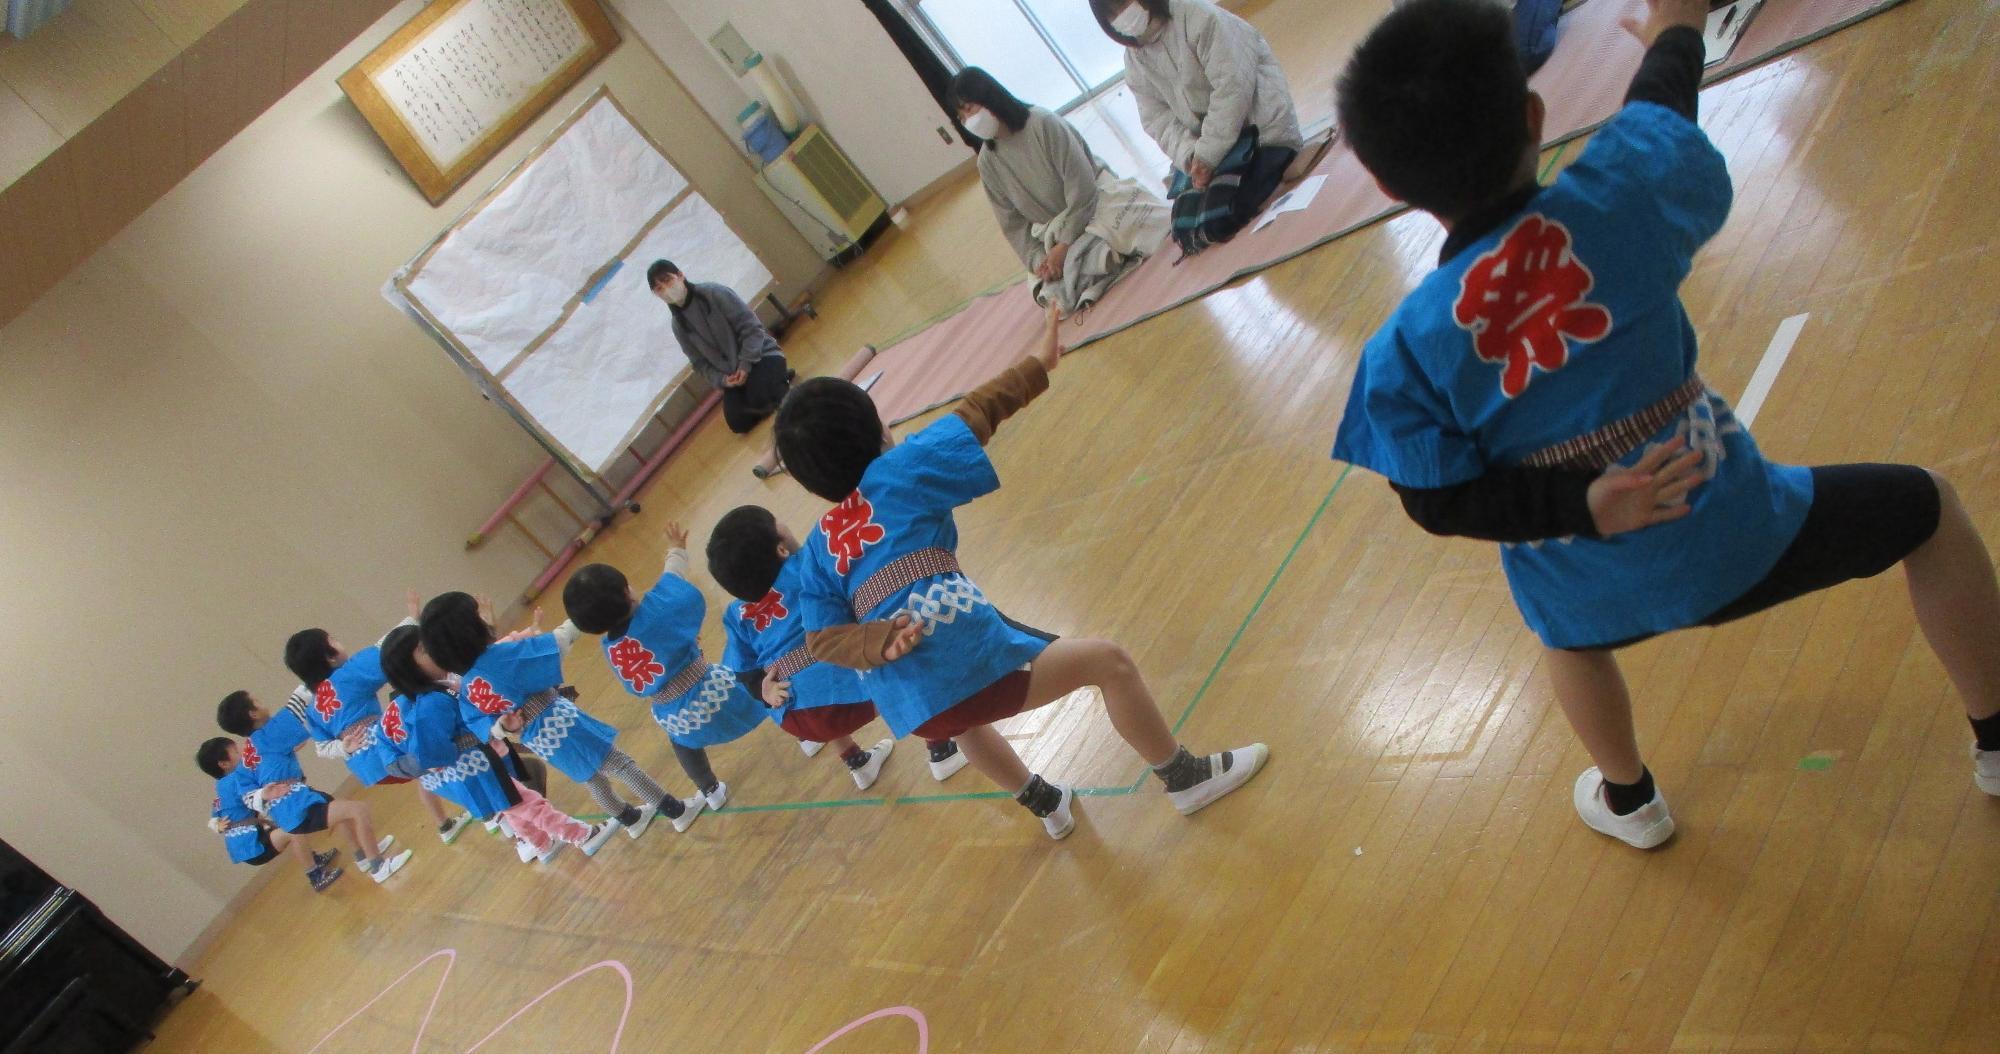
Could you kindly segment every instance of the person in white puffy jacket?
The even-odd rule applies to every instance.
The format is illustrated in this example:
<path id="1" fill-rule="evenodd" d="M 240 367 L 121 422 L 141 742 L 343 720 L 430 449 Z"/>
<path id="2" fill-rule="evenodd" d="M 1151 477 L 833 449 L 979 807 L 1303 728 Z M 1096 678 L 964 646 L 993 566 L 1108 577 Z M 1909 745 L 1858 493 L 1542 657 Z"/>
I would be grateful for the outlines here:
<path id="1" fill-rule="evenodd" d="M 1258 129 L 1258 150 L 1244 170 L 1237 208 L 1253 216 L 1280 184 L 1305 143 L 1286 78 L 1267 40 L 1251 24 L 1205 0 L 1090 0 L 1104 32 L 1125 47 L 1126 80 L 1137 101 L 1143 127 L 1196 190 L 1204 190 L 1247 128 Z"/>

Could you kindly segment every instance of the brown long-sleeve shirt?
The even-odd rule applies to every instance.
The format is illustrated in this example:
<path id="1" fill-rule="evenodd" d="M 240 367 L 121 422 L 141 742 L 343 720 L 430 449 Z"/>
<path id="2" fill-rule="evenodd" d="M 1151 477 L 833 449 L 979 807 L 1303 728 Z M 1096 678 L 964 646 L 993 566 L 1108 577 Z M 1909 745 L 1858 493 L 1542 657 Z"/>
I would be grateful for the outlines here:
<path id="1" fill-rule="evenodd" d="M 1048 372 L 1039 358 L 1026 357 L 964 397 L 953 413 L 962 419 L 982 446 L 989 442 L 1000 424 L 1049 388 Z M 827 628 L 807 633 L 808 649 L 814 660 L 852 669 L 867 670 L 883 665 L 884 649 L 896 630 L 893 622 L 881 620 Z"/>

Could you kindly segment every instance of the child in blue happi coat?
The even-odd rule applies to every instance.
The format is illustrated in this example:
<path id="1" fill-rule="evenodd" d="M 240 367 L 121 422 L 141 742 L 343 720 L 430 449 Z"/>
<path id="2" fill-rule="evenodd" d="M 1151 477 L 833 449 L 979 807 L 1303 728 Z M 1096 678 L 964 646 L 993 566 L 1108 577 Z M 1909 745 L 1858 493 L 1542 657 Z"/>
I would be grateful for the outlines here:
<path id="1" fill-rule="evenodd" d="M 408 849 L 392 857 L 386 856 L 395 836 L 375 837 L 371 812 L 365 802 L 336 799 L 310 786 L 292 748 L 284 740 L 259 729 L 238 744 L 226 741 L 220 754 L 212 758 L 214 765 L 203 765 L 204 772 L 215 770 L 234 777 L 233 789 L 244 807 L 270 821 L 277 829 L 298 837 L 336 828 L 346 832 L 352 842 L 357 866 L 379 884 L 403 869 L 413 854 Z"/>
<path id="2" fill-rule="evenodd" d="M 1332 456 L 1386 475 L 1410 516 L 1430 532 L 1496 541 L 1516 604 L 1543 642 L 1558 701 L 1595 763 L 1573 785 L 1573 804 L 1588 827 L 1644 849 L 1671 837 L 1675 823 L 1640 753 L 1616 649 L 1671 629 L 1728 622 L 1837 583 L 1904 566 L 1919 623 L 1959 691 L 1975 731 L 1975 783 L 2000 796 L 2000 593 L 1985 546 L 1951 487 L 1912 465 L 1788 466 L 1767 460 L 1731 408 L 1696 373 L 1697 338 L 1677 292 L 1698 249 L 1724 225 L 1733 192 L 1724 160 L 1696 123 L 1707 0 L 1649 0 L 1647 20 L 1625 24 L 1648 48 L 1620 111 L 1549 187 L 1536 182 L 1544 108 L 1523 77 L 1507 9 L 1481 0 L 1415 0 L 1392 11 L 1358 48 L 1338 84 L 1338 116 L 1347 139 L 1386 192 L 1436 216 L 1448 229 L 1438 267 L 1406 298 L 1364 350 Z"/>
<path id="3" fill-rule="evenodd" d="M 496 639 L 491 621 L 477 599 L 460 591 L 437 595 L 424 606 L 420 619 L 420 654 L 439 670 L 459 675 L 458 705 L 468 729 L 482 740 L 494 739 L 496 727 L 519 732 L 524 747 L 588 789 L 594 801 L 634 839 L 642 835 L 657 814 L 667 815 L 677 832 L 686 830 L 697 811 L 670 795 L 615 744 L 618 730 L 583 710 L 564 694 L 562 657 L 581 635 L 575 624 L 566 623 L 549 632 L 530 630 Z M 622 800 L 610 784 L 614 777 L 642 799 L 636 807 Z"/>
<path id="4" fill-rule="evenodd" d="M 1050 309 L 1038 351 L 972 392 L 955 411 L 898 444 L 891 438 L 870 396 L 854 383 L 831 377 L 814 378 L 795 389 L 778 413 L 775 438 L 784 466 L 807 491 L 836 504 L 805 539 L 800 603 L 810 654 L 817 660 L 863 671 L 863 683 L 893 734 L 957 740 L 972 765 L 1011 793 L 1059 840 L 1073 830 L 1073 789 L 1032 774 L 993 724 L 1095 684 L 1114 729 L 1160 776 L 1172 805 L 1188 815 L 1248 782 L 1269 756 L 1263 743 L 1208 755 L 1193 755 L 1175 739 L 1129 653 L 1109 640 L 1058 639 L 1007 619 L 960 567 L 954 509 L 998 489 L 1001 483 L 984 449 L 999 424 L 1044 390 L 1062 352 L 1057 338 L 1058 312 Z"/>
<path id="5" fill-rule="evenodd" d="M 579 569 L 564 587 L 564 604 L 572 622 L 585 632 L 601 634 L 605 657 L 619 683 L 632 695 L 650 701 L 652 716 L 669 738 L 675 757 L 709 809 L 723 807 L 729 787 L 713 773 L 706 749 L 739 739 L 771 719 L 767 709 L 744 688 L 730 668 L 705 661 L 698 638 L 706 614 L 706 601 L 699 589 L 688 581 L 687 533 L 675 522 L 664 528 L 668 547 L 662 575 L 643 597 L 636 597 L 623 573 L 608 564 L 592 564 Z"/>
<path id="6" fill-rule="evenodd" d="M 864 750 L 851 735 L 879 716 L 858 671 L 814 660 L 809 652 L 800 606 L 800 582 L 805 566 L 797 538 L 764 507 L 742 506 L 725 514 L 712 531 L 705 549 L 710 575 L 737 599 L 724 610 L 725 662 L 752 693 L 772 708 L 779 726 L 808 746 L 832 743 L 860 790 L 872 786 L 895 741 L 889 737 Z M 966 756 L 952 739 L 946 738 L 928 742 L 930 772 L 937 781 L 945 780 L 967 765 Z"/>
<path id="7" fill-rule="evenodd" d="M 224 736 L 205 741 L 197 750 L 196 765 L 215 783 L 209 828 L 223 837 L 225 849 L 233 862 L 260 867 L 287 853 L 304 868 L 310 887 L 316 892 L 323 891 L 342 875 L 342 869 L 330 866 L 339 851 L 330 850 L 323 854 L 312 853 L 304 835 L 293 835 L 255 813 L 245 800 L 251 794 L 239 765 L 239 746 Z"/>

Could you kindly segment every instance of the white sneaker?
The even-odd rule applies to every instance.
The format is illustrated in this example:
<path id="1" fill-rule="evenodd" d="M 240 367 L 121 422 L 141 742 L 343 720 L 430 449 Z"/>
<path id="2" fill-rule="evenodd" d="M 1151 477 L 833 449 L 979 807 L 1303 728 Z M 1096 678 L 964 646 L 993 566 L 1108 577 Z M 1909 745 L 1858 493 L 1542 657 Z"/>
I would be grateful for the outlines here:
<path id="1" fill-rule="evenodd" d="M 1074 808 L 1075 797 L 1073 788 L 1068 785 L 1056 784 L 1062 795 L 1058 807 L 1047 816 L 1042 818 L 1045 830 L 1052 839 L 1061 840 L 1065 838 L 1075 829 Z"/>
<path id="2" fill-rule="evenodd" d="M 579 843 L 579 847 L 586 857 L 594 857 L 600 848 L 614 836 L 620 825 L 614 820 L 607 820 L 591 826 L 589 834 L 583 842 Z"/>
<path id="3" fill-rule="evenodd" d="M 1573 804 L 1583 822 L 1592 829 L 1640 849 L 1654 848 L 1669 839 L 1676 830 L 1665 799 L 1656 788 L 1652 800 L 1631 814 L 1614 815 L 1605 799 L 1603 789 L 1606 781 L 1597 767 L 1591 767 L 1578 776 L 1573 789 Z"/>
<path id="4" fill-rule="evenodd" d="M 384 883 L 393 875 L 402 869 L 413 855 L 413 850 L 406 850 L 392 858 L 386 858 L 369 874 L 375 883 L 380 884 Z"/>
<path id="5" fill-rule="evenodd" d="M 861 767 L 849 770 L 858 789 L 867 790 L 875 783 L 886 760 L 894 748 L 894 739 L 886 738 L 877 742 L 867 753 L 867 759 Z"/>
<path id="6" fill-rule="evenodd" d="M 452 845 L 469 825 L 474 821 L 469 812 L 462 812 L 448 821 L 447 825 L 438 829 L 441 841 L 446 845 Z"/>
<path id="7" fill-rule="evenodd" d="M 385 854 L 388 849 L 395 843 L 395 835 L 385 835 L 380 838 L 377 845 L 378 852 L 378 856 Z"/>
<path id="8" fill-rule="evenodd" d="M 1184 815 L 1191 815 L 1245 784 L 1259 772 L 1269 758 L 1269 748 L 1259 742 L 1248 746 L 1208 756 L 1212 767 L 1210 777 L 1184 790 L 1168 792 L 1168 797 L 1176 809 Z M 1229 768 L 1223 769 L 1224 755 L 1230 756 Z"/>
<path id="9" fill-rule="evenodd" d="M 708 803 L 700 794 L 683 800 L 684 809 L 681 815 L 672 819 L 671 823 L 677 833 L 685 832 Z"/>
<path id="10" fill-rule="evenodd" d="M 806 740 L 800 740 L 799 744 L 806 757 L 810 758 L 816 756 L 826 745 L 822 742 Z"/>
<path id="11" fill-rule="evenodd" d="M 568 844 L 557 838 L 551 838 L 547 848 L 536 856 L 536 861 L 541 864 L 549 864 Z"/>
<path id="12" fill-rule="evenodd" d="M 1977 787 L 1988 795 L 2000 797 L 2000 751 L 1981 751 L 1976 745 L 1971 749 L 1975 765 L 1974 781 Z"/>
<path id="13" fill-rule="evenodd" d="M 657 805 L 646 805 L 639 807 L 639 819 L 630 825 L 624 825 L 625 832 L 629 838 L 636 840 L 645 832 L 658 813 Z"/>
<path id="14" fill-rule="evenodd" d="M 729 789 L 727 783 L 719 781 L 716 787 L 712 792 L 708 792 L 703 795 L 708 808 L 712 810 L 719 810 L 724 807 L 728 799 Z"/>
<path id="15" fill-rule="evenodd" d="M 518 859 L 525 864 L 530 864 L 536 862 L 538 854 L 527 840 L 516 837 L 515 842 Z"/>
<path id="16" fill-rule="evenodd" d="M 501 830 L 501 823 L 497 820 L 490 819 L 482 822 L 488 834 L 498 834 Z"/>
<path id="17" fill-rule="evenodd" d="M 968 765 L 970 761 L 962 749 L 957 749 L 954 743 L 955 748 L 952 754 L 941 761 L 929 761 L 928 765 L 933 778 L 939 782 L 945 781 Z"/>

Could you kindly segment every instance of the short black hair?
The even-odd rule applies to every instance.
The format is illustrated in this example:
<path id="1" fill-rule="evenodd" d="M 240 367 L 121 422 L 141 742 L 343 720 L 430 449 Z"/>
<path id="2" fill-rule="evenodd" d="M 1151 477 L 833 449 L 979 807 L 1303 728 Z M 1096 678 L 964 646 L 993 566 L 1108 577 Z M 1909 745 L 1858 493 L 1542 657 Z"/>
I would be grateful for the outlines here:
<path id="1" fill-rule="evenodd" d="M 970 66 L 960 71 L 950 83 L 947 96 L 947 106 L 954 119 L 964 104 L 976 105 L 990 112 L 1011 131 L 1018 132 L 1024 128 L 1029 118 L 1029 106 L 1011 93 L 984 69 L 976 66 Z"/>
<path id="2" fill-rule="evenodd" d="M 840 502 L 857 489 L 866 470 L 883 451 L 884 426 L 873 400 L 864 390 L 847 380 L 829 376 L 813 378 L 795 386 L 781 405 L 774 427 L 776 446 L 785 469 L 811 494 L 831 502 Z"/>
<path id="3" fill-rule="evenodd" d="M 706 553 L 710 575 L 731 595 L 750 603 L 761 600 L 771 591 L 785 562 L 776 552 L 780 541 L 775 517 L 767 508 L 746 504 L 732 510 L 718 521 L 707 542 Z"/>
<path id="4" fill-rule="evenodd" d="M 628 597 L 628 580 L 622 572 L 609 564 L 595 563 L 581 568 L 571 576 L 564 589 L 563 600 L 568 617 L 578 629 L 590 634 L 603 634 L 622 629 L 630 623 L 634 608 Z"/>
<path id="5" fill-rule="evenodd" d="M 252 712 L 256 704 L 249 691 L 237 690 L 226 695 L 218 705 L 216 715 L 218 724 L 222 730 L 236 736 L 249 736 L 256 728 Z"/>
<path id="6" fill-rule="evenodd" d="M 447 672 L 465 674 L 493 642 L 493 634 L 480 611 L 477 600 L 469 594 L 455 591 L 437 595 L 426 604 L 419 617 L 420 641 L 432 661 Z"/>
<path id="7" fill-rule="evenodd" d="M 284 663 L 308 688 L 315 688 L 330 676 L 333 669 L 330 637 L 325 629 L 311 628 L 294 633 L 285 644 Z"/>
<path id="8" fill-rule="evenodd" d="M 204 741 L 196 751 L 195 759 L 202 772 L 210 778 L 219 780 L 228 774 L 221 766 L 228 758 L 228 751 L 233 741 L 226 737 L 216 737 Z"/>
<path id="9" fill-rule="evenodd" d="M 1337 83 L 1337 110 L 1341 130 L 1363 164 L 1391 194 L 1417 207 L 1454 221 L 1508 193 L 1531 142 L 1526 115 L 1528 88 L 1508 9 L 1492 0 L 1413 0 L 1392 10 L 1358 46 Z"/>
<path id="10" fill-rule="evenodd" d="M 647 273 L 648 288 L 656 289 L 671 276 L 683 274 L 677 266 L 669 260 L 661 259 L 650 264 Z"/>
<path id="11" fill-rule="evenodd" d="M 1122 34 L 1112 27 L 1112 21 L 1125 7 L 1126 0 L 1091 0 L 1091 7 L 1103 31 L 1114 41 L 1126 47 L 1140 47 L 1140 41 Z M 1135 0 L 1158 21 L 1171 20 L 1170 0 Z"/>
<path id="12" fill-rule="evenodd" d="M 426 693 L 437 689 L 437 684 L 416 665 L 414 653 L 421 640 L 421 631 L 417 626 L 401 625 L 391 630 L 380 646 L 381 666 L 386 679 L 395 693 L 413 700 Z"/>

